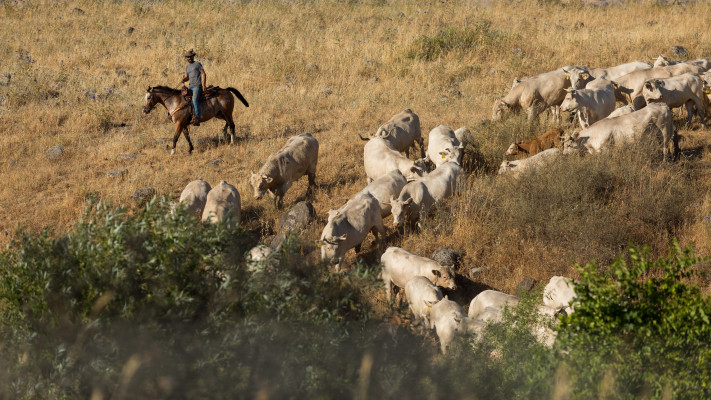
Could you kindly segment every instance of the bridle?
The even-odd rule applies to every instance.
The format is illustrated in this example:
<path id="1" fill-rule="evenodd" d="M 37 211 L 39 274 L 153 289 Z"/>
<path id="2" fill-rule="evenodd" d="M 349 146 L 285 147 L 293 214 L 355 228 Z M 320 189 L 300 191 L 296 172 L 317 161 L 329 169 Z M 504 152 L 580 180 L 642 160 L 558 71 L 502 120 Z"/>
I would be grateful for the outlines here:
<path id="1" fill-rule="evenodd" d="M 156 87 L 148 88 L 147 93 L 151 94 L 151 100 L 147 109 L 144 105 L 143 112 L 146 114 L 150 113 L 159 101 L 154 100 L 153 97 L 155 94 Z M 168 113 L 168 118 L 172 118 L 174 114 L 188 106 L 187 101 L 183 105 L 177 108 L 173 111 Z M 176 93 L 170 94 L 165 98 L 163 99 L 164 101 L 175 96 L 179 96 L 180 92 Z"/>

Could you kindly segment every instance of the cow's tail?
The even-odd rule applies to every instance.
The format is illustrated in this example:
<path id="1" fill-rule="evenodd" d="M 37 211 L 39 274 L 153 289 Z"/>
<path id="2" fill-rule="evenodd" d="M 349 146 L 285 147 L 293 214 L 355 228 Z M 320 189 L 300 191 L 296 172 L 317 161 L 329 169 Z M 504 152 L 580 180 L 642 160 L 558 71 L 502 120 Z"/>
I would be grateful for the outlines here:
<path id="1" fill-rule="evenodd" d="M 364 137 L 359 134 L 357 135 L 359 136 L 361 140 L 365 141 L 369 141 L 370 139 L 371 138 Z"/>
<path id="2" fill-rule="evenodd" d="M 247 101 L 243 96 L 237 89 L 230 87 L 228 87 L 227 90 L 233 93 L 245 106 L 245 107 L 249 107 L 249 105 Z"/>

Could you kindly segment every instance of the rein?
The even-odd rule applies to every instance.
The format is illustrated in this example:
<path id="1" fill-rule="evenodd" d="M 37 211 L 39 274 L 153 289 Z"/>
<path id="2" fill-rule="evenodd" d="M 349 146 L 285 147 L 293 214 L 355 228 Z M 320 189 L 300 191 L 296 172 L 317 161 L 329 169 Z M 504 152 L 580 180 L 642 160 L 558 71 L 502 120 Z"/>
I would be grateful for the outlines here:
<path id="1" fill-rule="evenodd" d="M 171 113 L 169 110 L 168 115 L 169 119 L 172 119 L 173 115 L 179 111 L 189 106 L 188 102 L 184 102 L 184 104 L 173 111 Z M 163 99 L 162 98 L 162 102 L 165 106 L 165 100 L 166 100 L 175 96 L 180 96 L 180 91 L 177 92 L 179 93 L 169 93 L 169 96 L 168 96 Z M 154 91 L 157 89 L 164 89 L 161 87 L 157 87 L 152 89 Z"/>

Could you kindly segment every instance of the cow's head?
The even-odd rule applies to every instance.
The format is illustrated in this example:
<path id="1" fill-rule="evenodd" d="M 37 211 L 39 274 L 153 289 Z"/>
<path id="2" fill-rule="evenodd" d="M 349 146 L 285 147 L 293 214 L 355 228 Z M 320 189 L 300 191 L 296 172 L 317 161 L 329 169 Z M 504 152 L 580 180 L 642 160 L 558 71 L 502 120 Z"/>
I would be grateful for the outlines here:
<path id="1" fill-rule="evenodd" d="M 663 101 L 661 90 L 665 85 L 663 80 L 649 80 L 645 82 L 642 93 L 644 99 L 647 103 L 658 102 Z"/>
<path id="2" fill-rule="evenodd" d="M 516 155 L 520 152 L 525 152 L 525 149 L 522 148 L 519 144 L 520 143 L 512 143 L 507 150 L 505 154 L 505 155 L 510 156 Z"/>
<path id="3" fill-rule="evenodd" d="M 498 171 L 498 174 L 504 174 L 509 170 L 516 166 L 509 161 L 503 161 Z"/>
<path id="4" fill-rule="evenodd" d="M 570 86 L 574 89 L 581 89 L 585 88 L 587 84 L 594 79 L 587 68 L 583 66 L 576 66 L 572 67 L 566 68 L 564 70 L 567 74 L 566 78 L 570 81 Z"/>
<path id="5" fill-rule="evenodd" d="M 576 152 L 580 150 L 580 147 L 577 141 L 579 137 L 579 131 L 575 131 L 571 134 L 563 133 L 560 137 L 560 141 L 563 148 L 563 153 L 568 154 Z"/>
<path id="6" fill-rule="evenodd" d="M 457 290 L 457 286 L 455 280 L 455 275 L 453 266 L 441 266 L 439 269 L 433 268 L 430 272 L 432 279 L 433 285 L 453 290 Z"/>
<path id="7" fill-rule="evenodd" d="M 668 58 L 663 55 L 660 55 L 656 60 L 653 65 L 654 68 L 659 67 L 663 67 L 671 65 L 671 63 Z"/>
<path id="8" fill-rule="evenodd" d="M 409 198 L 405 200 L 398 199 L 391 197 L 389 205 L 391 206 L 391 212 L 393 216 L 393 226 L 397 228 L 405 223 L 410 220 L 410 216 L 412 215 L 413 211 L 413 199 Z"/>
<path id="9" fill-rule="evenodd" d="M 254 191 L 254 198 L 258 200 L 268 191 L 273 178 L 267 176 L 263 174 L 256 174 L 253 172 L 251 172 L 250 180 L 250 184 Z"/>
<path id="10" fill-rule="evenodd" d="M 383 125 L 379 127 L 374 136 L 375 137 L 380 137 L 384 139 L 386 139 L 390 137 L 393 129 L 394 128 L 393 124 L 388 123 Z"/>
<path id="11" fill-rule="evenodd" d="M 560 107 L 561 111 L 574 112 L 578 111 L 580 106 L 578 99 L 578 93 L 576 89 L 568 88 L 570 89 L 566 89 L 567 93 Z"/>
<path id="12" fill-rule="evenodd" d="M 346 234 L 339 236 L 323 236 L 319 242 L 321 250 L 321 261 L 328 261 L 332 265 L 336 265 L 340 263 L 339 251 L 339 247 L 343 241 L 347 240 L 347 235 Z"/>
<path id="13" fill-rule="evenodd" d="M 519 77 L 515 77 L 513 81 L 511 89 L 513 89 L 520 84 L 524 80 L 517 78 Z"/>
<path id="14" fill-rule="evenodd" d="M 493 121 L 497 121 L 501 119 L 504 113 L 510 111 L 512 107 L 503 100 L 504 99 L 500 99 L 495 101 L 494 106 L 493 104 L 492 116 L 491 120 Z"/>

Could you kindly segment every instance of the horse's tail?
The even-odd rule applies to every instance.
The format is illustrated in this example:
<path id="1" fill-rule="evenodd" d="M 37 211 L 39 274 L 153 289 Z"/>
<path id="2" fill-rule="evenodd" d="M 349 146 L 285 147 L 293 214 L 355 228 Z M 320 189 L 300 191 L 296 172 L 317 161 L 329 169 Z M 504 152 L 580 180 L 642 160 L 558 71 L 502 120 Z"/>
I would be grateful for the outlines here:
<path id="1" fill-rule="evenodd" d="M 249 105 L 247 101 L 243 96 L 237 89 L 230 87 L 228 87 L 227 90 L 233 93 L 245 106 L 245 107 L 249 107 Z"/>

